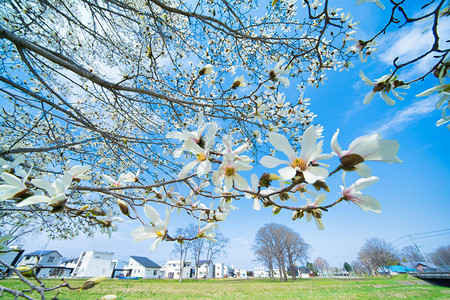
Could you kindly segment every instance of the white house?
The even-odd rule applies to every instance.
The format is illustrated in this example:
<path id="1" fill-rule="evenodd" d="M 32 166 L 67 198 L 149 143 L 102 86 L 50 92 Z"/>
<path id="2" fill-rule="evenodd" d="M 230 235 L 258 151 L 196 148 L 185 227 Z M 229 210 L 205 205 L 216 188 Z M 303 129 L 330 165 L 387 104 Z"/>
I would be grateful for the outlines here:
<path id="1" fill-rule="evenodd" d="M 135 277 L 141 277 L 145 279 L 150 278 L 161 278 L 160 272 L 161 266 L 160 266 L 146 257 L 134 256 L 130 256 L 130 260 L 126 268 L 131 270 L 130 276 Z"/>
<path id="2" fill-rule="evenodd" d="M 214 277 L 217 278 L 226 278 L 228 277 L 228 273 L 229 269 L 228 266 L 227 266 L 222 263 L 216 263 L 218 264 L 214 264 Z"/>
<path id="3" fill-rule="evenodd" d="M 235 278 L 242 278 L 246 279 L 247 277 L 247 270 L 239 268 L 234 268 L 234 272 Z"/>
<path id="4" fill-rule="evenodd" d="M 264 278 L 269 277 L 269 272 L 263 267 L 255 267 L 254 270 L 254 277 L 257 278 Z"/>
<path id="5" fill-rule="evenodd" d="M 174 260 L 172 261 L 167 261 L 165 265 L 161 269 L 161 278 L 178 279 L 180 278 L 180 261 L 178 260 Z M 191 263 L 190 261 L 183 261 L 183 271 L 182 278 L 185 279 L 192 278 Z"/>
<path id="6" fill-rule="evenodd" d="M 82 252 L 78 260 L 76 268 L 73 273 L 73 277 L 90 277 L 105 276 L 109 277 L 112 275 L 114 267 L 112 260 L 114 253 L 94 251 L 89 251 Z"/>
<path id="7" fill-rule="evenodd" d="M 58 251 L 54 250 L 47 250 L 45 251 L 36 251 L 29 253 L 25 254 L 17 266 L 22 267 L 32 267 L 36 266 L 36 269 L 35 269 L 37 277 L 58 277 L 65 273 L 65 267 L 61 266 L 62 260 L 62 255 Z"/>
<path id="8" fill-rule="evenodd" d="M 76 268 L 78 260 L 78 257 L 74 257 L 76 258 L 64 259 L 63 260 L 61 266 L 61 267 L 65 267 L 64 272 L 62 272 L 60 276 L 63 277 L 69 277 L 73 272 Z"/>
<path id="9" fill-rule="evenodd" d="M 201 278 L 210 278 L 214 277 L 214 265 L 212 261 L 210 260 L 199 260 L 198 273 L 198 277 Z"/>

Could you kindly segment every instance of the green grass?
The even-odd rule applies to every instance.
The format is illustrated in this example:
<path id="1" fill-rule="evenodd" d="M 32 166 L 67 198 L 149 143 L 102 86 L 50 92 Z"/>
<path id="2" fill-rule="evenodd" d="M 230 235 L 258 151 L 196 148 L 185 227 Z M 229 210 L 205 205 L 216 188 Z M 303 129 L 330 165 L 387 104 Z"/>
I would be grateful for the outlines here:
<path id="1" fill-rule="evenodd" d="M 322 278 L 300 279 L 296 281 L 281 282 L 268 279 L 216 279 L 205 281 L 186 280 L 181 283 L 174 280 L 120 280 L 110 279 L 90 289 L 81 292 L 64 289 L 60 289 L 59 299 L 78 299 L 83 300 L 96 299 L 108 294 L 116 294 L 119 299 L 183 299 L 192 298 L 213 299 L 290 299 L 297 298 L 320 299 L 450 299 L 450 288 L 434 286 L 407 275 L 398 275 L 391 279 L 379 278 L 350 279 L 336 279 Z M 12 288 L 23 288 L 24 284 L 16 279 L 8 279 L 0 281 L 0 285 Z M 59 280 L 49 279 L 45 281 L 45 285 L 49 287 L 59 284 Z M 71 286 L 80 286 L 85 280 L 68 280 Z M 3 293 L 2 299 L 14 299 L 9 294 Z M 50 292 L 47 297 L 51 299 L 57 292 Z M 39 298 L 38 294 L 34 292 L 31 297 Z"/>

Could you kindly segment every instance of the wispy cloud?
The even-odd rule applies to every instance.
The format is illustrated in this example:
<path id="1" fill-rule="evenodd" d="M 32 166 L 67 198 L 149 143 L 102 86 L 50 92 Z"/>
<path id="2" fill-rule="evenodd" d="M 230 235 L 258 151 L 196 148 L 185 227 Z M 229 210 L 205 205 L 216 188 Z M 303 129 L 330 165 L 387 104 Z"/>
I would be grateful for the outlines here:
<path id="1" fill-rule="evenodd" d="M 380 45 L 384 45 L 377 57 L 383 62 L 389 65 L 398 57 L 399 59 L 398 63 L 404 63 L 417 57 L 432 48 L 434 40 L 434 36 L 430 27 L 431 20 L 429 21 L 417 22 L 393 32 L 386 34 L 379 42 Z M 438 59 L 433 56 L 435 55 L 428 55 L 410 67 L 403 74 L 403 80 L 409 80 L 424 72 L 428 72 Z M 440 44 L 445 43 L 445 37 L 450 30 L 450 20 L 441 17 L 439 25 Z"/>
<path id="2" fill-rule="evenodd" d="M 374 127 L 370 130 L 370 133 L 381 132 L 379 133 L 397 132 L 401 131 L 409 125 L 409 124 L 427 116 L 436 109 L 434 105 L 437 101 L 437 96 L 431 96 L 422 100 L 416 101 L 409 106 L 397 112 L 391 117 L 383 120 L 374 125 Z"/>

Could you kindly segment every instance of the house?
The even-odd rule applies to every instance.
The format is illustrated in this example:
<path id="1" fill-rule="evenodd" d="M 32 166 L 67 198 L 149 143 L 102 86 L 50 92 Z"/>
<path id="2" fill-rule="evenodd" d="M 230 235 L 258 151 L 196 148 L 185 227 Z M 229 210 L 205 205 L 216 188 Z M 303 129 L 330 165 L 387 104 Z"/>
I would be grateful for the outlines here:
<path id="1" fill-rule="evenodd" d="M 254 277 L 257 278 L 264 278 L 269 277 L 269 272 L 263 267 L 258 267 L 254 268 Z"/>
<path id="2" fill-rule="evenodd" d="M 228 266 L 227 266 L 222 263 L 216 263 L 218 264 L 214 264 L 214 278 L 227 278 L 228 276 Z"/>
<path id="3" fill-rule="evenodd" d="M 150 278 L 161 278 L 160 272 L 161 266 L 160 266 L 146 257 L 136 256 L 130 256 L 130 260 L 126 268 L 127 269 L 131 270 L 130 276 L 135 277 L 141 277 L 145 279 Z"/>
<path id="4" fill-rule="evenodd" d="M 78 260 L 77 265 L 73 273 L 73 277 L 91 277 L 104 276 L 111 277 L 113 272 L 114 266 L 112 260 L 114 253 L 95 251 L 88 251 L 82 252 Z"/>
<path id="5" fill-rule="evenodd" d="M 112 260 L 113 266 L 113 273 L 111 277 L 114 278 L 116 278 L 122 276 L 131 276 L 131 272 L 132 270 L 127 268 L 128 262 L 122 260 L 114 259 L 116 260 Z"/>
<path id="6" fill-rule="evenodd" d="M 398 264 L 409 269 L 414 269 L 413 271 L 423 272 L 432 271 L 436 271 L 438 268 L 434 264 L 426 262 L 402 262 Z"/>
<path id="7" fill-rule="evenodd" d="M 198 277 L 201 278 L 210 278 L 214 277 L 214 266 L 212 261 L 210 260 L 199 260 L 198 263 Z"/>
<path id="8" fill-rule="evenodd" d="M 14 267 L 16 267 L 24 251 L 25 250 L 15 249 L 13 248 L 11 252 L 4 253 L 0 253 L 0 259 L 6 263 Z M 0 264 L 0 270 L 4 272 L 8 273 L 7 269 L 4 265 Z"/>
<path id="9" fill-rule="evenodd" d="M 386 266 L 380 267 L 376 270 L 382 275 L 386 275 L 388 274 L 390 275 L 394 275 L 403 274 L 409 272 L 413 272 L 416 270 L 400 265 L 397 265 L 393 266 Z"/>
<path id="10" fill-rule="evenodd" d="M 247 270 L 240 268 L 234 268 L 234 274 L 235 278 L 242 278 L 247 279 Z"/>
<path id="11" fill-rule="evenodd" d="M 63 260 L 61 266 L 65 267 L 65 268 L 64 272 L 59 276 L 62 277 L 67 277 L 71 276 L 77 265 L 78 259 L 78 257 L 74 257 L 76 258 L 64 259 Z"/>
<path id="12" fill-rule="evenodd" d="M 165 265 L 161 268 L 161 278 L 175 279 L 179 279 L 180 277 L 180 261 L 178 260 L 175 260 L 171 261 L 167 261 Z M 185 279 L 192 278 L 194 273 L 192 269 L 192 265 L 190 261 L 183 261 L 182 264 L 183 262 L 182 278 Z"/>
<path id="13" fill-rule="evenodd" d="M 54 250 L 47 250 L 45 251 L 41 250 L 25 254 L 20 262 L 19 261 L 18 267 L 35 267 L 36 276 L 44 278 L 49 277 L 61 277 L 65 272 L 65 266 L 61 266 L 62 260 L 62 255 L 58 251 Z"/>

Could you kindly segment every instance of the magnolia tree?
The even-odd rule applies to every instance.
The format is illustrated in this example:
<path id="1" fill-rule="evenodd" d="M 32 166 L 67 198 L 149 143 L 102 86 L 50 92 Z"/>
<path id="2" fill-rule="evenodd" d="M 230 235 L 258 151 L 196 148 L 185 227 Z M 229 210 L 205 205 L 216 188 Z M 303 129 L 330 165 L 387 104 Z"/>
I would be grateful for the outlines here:
<path id="1" fill-rule="evenodd" d="M 436 76 L 439 85 L 424 92 L 418 96 L 439 92 L 440 99 L 436 106 L 443 111 L 438 126 L 448 121 L 449 85 L 444 83 L 449 66 L 448 49 L 439 36 L 439 24 L 448 14 L 448 1 L 430 1 L 411 17 L 403 2 L 390 1 L 388 9 L 379 0 L 358 2 L 373 2 L 390 16 L 384 28 L 370 40 L 359 40 L 357 32 L 358 21 L 328 1 L 276 1 L 266 4 L 251 0 L 191 2 L 150 0 L 146 1 L 64 1 L 50 0 L 28 1 L 3 1 L 0 7 L 1 66 L 0 91 L 5 99 L 1 113 L 1 159 L 0 208 L 6 220 L 52 220 L 56 226 L 40 227 L 58 238 L 70 238 L 81 232 L 89 234 L 98 229 L 110 235 L 124 218 L 136 220 L 136 229 L 130 233 L 135 240 L 155 239 L 150 248 L 154 249 L 163 241 L 183 241 L 204 238 L 215 241 L 214 229 L 236 208 L 236 199 L 246 199 L 255 209 L 268 208 L 276 214 L 283 210 L 292 211 L 292 220 L 314 219 L 319 230 L 324 229 L 323 215 L 331 208 L 343 201 L 354 203 L 365 211 L 381 211 L 377 200 L 361 191 L 377 181 L 368 164 L 374 161 L 397 163 L 398 143 L 375 134 L 359 137 L 343 149 L 338 142 L 338 130 L 331 139 L 332 153 L 323 153 L 322 126 L 314 122 L 315 114 L 308 109 L 310 99 L 302 97 L 306 85 L 319 87 L 328 69 L 346 71 L 352 64 L 352 59 L 358 57 L 363 62 L 374 53 L 377 39 L 388 31 L 419 22 L 426 23 L 433 37 L 428 50 L 411 60 L 395 59 L 391 73 L 371 82 L 362 72 L 360 77 L 374 89 L 362 101 L 368 104 L 377 93 L 390 105 L 395 104 L 390 95 L 402 100 L 400 91 L 428 76 Z M 169 231 L 171 214 L 184 212 L 198 220 L 198 233 L 192 236 L 176 236 Z M 340 197 L 328 199 L 327 177 L 354 171 L 362 178 L 351 184 L 343 177 Z M 422 61 L 431 62 L 427 72 L 409 82 L 402 81 L 401 72 Z M 42 295 L 51 288 L 31 283 L 20 270 L 0 261 Z M 156 204 L 166 205 L 164 220 L 156 208 Z M 287 94 L 288 85 L 297 84 L 296 94 Z M 1 288 L 16 295 L 27 297 L 24 292 Z M 262 171 L 250 172 L 257 164 Z M 58 287 L 71 287 L 66 282 Z"/>

